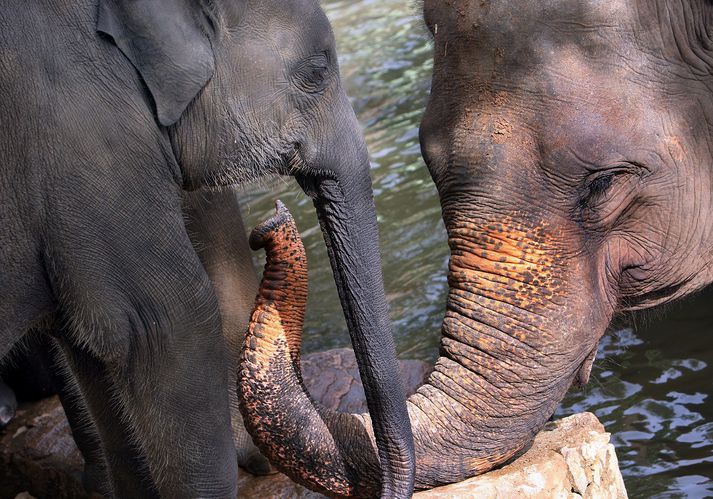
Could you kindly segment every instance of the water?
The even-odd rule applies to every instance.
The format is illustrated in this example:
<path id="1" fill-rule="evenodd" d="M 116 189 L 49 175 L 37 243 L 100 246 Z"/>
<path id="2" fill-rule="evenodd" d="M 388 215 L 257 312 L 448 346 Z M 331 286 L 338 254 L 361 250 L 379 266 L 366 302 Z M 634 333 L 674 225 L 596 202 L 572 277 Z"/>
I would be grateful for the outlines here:
<path id="1" fill-rule="evenodd" d="M 379 218 L 386 288 L 399 355 L 404 358 L 436 359 L 447 288 L 446 275 L 448 249 L 436 191 L 419 154 L 417 128 L 427 98 L 431 69 L 431 48 L 416 5 L 404 0 L 328 0 L 322 2 L 336 33 L 343 80 L 365 132 L 372 159 L 372 175 Z M 603 339 L 588 388 L 570 393 L 557 411 L 559 416 L 587 410 L 595 413 L 613 436 L 630 497 L 713 497 L 713 306 L 713 289 L 673 307 L 665 317 L 659 312 L 630 318 Z M 272 214 L 274 199 L 280 198 L 289 206 L 301 230 L 310 262 L 310 290 L 305 333 L 305 352 L 350 345 L 313 207 L 291 179 L 266 186 L 254 186 L 246 192 L 244 210 L 249 227 Z"/>

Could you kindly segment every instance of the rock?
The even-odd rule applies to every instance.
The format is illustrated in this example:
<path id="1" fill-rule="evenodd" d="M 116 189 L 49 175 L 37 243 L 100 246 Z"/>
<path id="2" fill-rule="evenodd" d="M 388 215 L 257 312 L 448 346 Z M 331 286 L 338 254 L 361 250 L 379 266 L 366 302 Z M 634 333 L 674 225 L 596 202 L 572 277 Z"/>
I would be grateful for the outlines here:
<path id="1" fill-rule="evenodd" d="M 327 408 L 341 412 L 366 412 L 367 408 L 362 384 L 360 378 L 355 357 L 352 349 L 342 348 L 307 355 L 302 361 L 302 372 L 307 387 L 314 398 L 319 401 Z M 408 394 L 413 393 L 423 382 L 426 376 L 431 370 L 431 366 L 426 362 L 415 360 L 400 360 L 400 367 L 401 373 Z"/>
<path id="2" fill-rule="evenodd" d="M 536 438 L 531 448 L 514 462 L 500 469 L 463 482 L 414 494 L 417 499 L 476 497 L 481 498 L 590 498 L 594 499 L 627 498 L 613 445 L 609 444 L 609 436 L 593 414 L 583 413 L 549 424 Z M 66 499 L 88 497 L 81 485 L 82 460 L 72 440 L 69 428 L 58 400 L 51 398 L 33 404 L 20 406 L 17 417 L 0 434 L 0 497 L 29 497 Z M 339 411 L 358 412 L 366 410 L 363 391 L 353 353 L 350 349 L 338 349 L 306 356 L 303 360 L 304 379 L 312 394 L 326 406 Z M 249 498 L 319 498 L 324 497 L 291 482 L 286 476 L 280 474 L 257 478 L 241 470 L 239 478 L 239 496 Z M 416 390 L 430 370 L 429 364 L 419 361 L 401 361 L 401 369 L 409 393 Z"/>
<path id="3" fill-rule="evenodd" d="M 81 482 L 82 458 L 75 446 L 64 412 L 56 396 L 34 403 L 21 405 L 14 420 L 0 433 L 0 497 L 30 497 L 63 499 L 87 497 Z"/>
<path id="4" fill-rule="evenodd" d="M 484 499 L 507 498 L 553 498 L 624 499 L 628 497 L 618 465 L 616 454 L 609 435 L 595 416 L 590 413 L 581 413 L 550 423 L 537 436 L 531 448 L 514 462 L 495 471 L 455 484 L 417 493 L 414 497 L 421 499 L 437 499 L 475 497 Z"/>

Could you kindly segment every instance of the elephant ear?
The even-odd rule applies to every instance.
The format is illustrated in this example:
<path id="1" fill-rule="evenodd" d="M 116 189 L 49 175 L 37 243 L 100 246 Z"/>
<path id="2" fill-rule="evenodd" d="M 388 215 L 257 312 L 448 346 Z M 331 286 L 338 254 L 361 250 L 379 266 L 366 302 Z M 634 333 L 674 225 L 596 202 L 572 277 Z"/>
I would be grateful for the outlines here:
<path id="1" fill-rule="evenodd" d="M 100 0 L 98 6 L 97 30 L 111 36 L 118 47 L 138 71 L 153 97 L 159 122 L 165 127 L 175 123 L 189 104 L 211 78 L 214 70 L 214 60 L 211 44 L 201 24 L 200 2 L 189 0 Z"/>

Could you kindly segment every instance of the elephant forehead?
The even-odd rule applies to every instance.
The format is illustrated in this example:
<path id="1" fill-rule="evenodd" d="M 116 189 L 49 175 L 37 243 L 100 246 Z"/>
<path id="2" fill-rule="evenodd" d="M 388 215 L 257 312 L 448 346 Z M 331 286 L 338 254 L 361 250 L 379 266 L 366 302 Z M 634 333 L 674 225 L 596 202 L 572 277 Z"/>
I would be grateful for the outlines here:
<path id="1" fill-rule="evenodd" d="M 633 20 L 635 14 L 633 2 L 622 0 L 603 1 L 599 0 L 527 0 L 523 2 L 510 2 L 503 0 L 424 0 L 424 16 L 429 25 L 439 23 L 443 27 L 451 30 L 472 32 L 493 30 L 506 35 L 522 35 L 536 32 L 544 27 L 561 28 L 571 23 L 584 28 L 600 30 L 620 26 L 628 20 Z"/>
<path id="2" fill-rule="evenodd" d="M 317 0 L 264 0 L 260 2 L 255 2 L 241 15 L 239 29 L 243 36 L 248 36 L 257 43 L 264 45 L 270 45 L 280 54 L 284 57 L 304 57 L 316 52 L 328 49 L 334 45 L 334 39 L 330 24 Z"/>
<path id="3" fill-rule="evenodd" d="M 640 48 L 632 26 L 637 16 L 632 6 L 622 2 L 584 2 L 562 1 L 514 3 L 506 2 L 457 0 L 452 2 L 435 2 L 426 0 L 424 15 L 435 41 L 434 59 L 437 70 L 434 74 L 434 88 L 451 87 L 481 94 L 491 91 L 521 89 L 536 93 L 547 91 L 543 86 L 551 84 L 551 77 L 572 82 L 586 82 L 598 68 L 606 73 L 614 65 L 626 69 L 630 79 L 640 75 L 643 82 L 656 79 L 656 59 Z M 493 100 L 486 97 L 478 96 L 479 101 Z"/>
<path id="4" fill-rule="evenodd" d="M 672 125 L 669 102 L 662 102 L 661 89 L 666 84 L 659 78 L 645 78 L 652 71 L 648 58 L 614 58 L 597 60 L 575 43 L 555 47 L 544 42 L 537 45 L 537 57 L 518 60 L 506 61 L 508 48 L 490 51 L 491 57 L 483 56 L 483 51 L 474 50 L 484 62 L 463 59 L 442 62 L 455 71 L 442 71 L 435 74 L 432 101 L 444 101 L 440 106 L 452 111 L 444 118 L 452 127 L 452 145 L 463 152 L 495 147 L 501 161 L 509 159 L 524 160 L 522 156 L 537 149 L 538 154 L 558 154 L 571 151 L 596 163 L 605 163 L 620 158 L 638 144 L 656 144 L 664 124 Z M 462 106 L 453 106 L 452 101 L 468 103 Z"/>
<path id="5" fill-rule="evenodd" d="M 637 40 L 633 35 L 637 22 L 637 12 L 630 2 L 573 1 L 569 0 L 512 2 L 485 0 L 457 0 L 450 2 L 425 1 L 424 17 L 436 42 L 435 59 L 437 64 L 442 61 L 457 73 L 472 74 L 475 66 L 482 75 L 494 71 L 505 71 L 525 77 L 535 76 L 544 65 L 559 61 L 565 55 L 571 53 L 581 54 L 588 59 L 608 64 L 615 57 L 626 58 L 636 55 Z"/>

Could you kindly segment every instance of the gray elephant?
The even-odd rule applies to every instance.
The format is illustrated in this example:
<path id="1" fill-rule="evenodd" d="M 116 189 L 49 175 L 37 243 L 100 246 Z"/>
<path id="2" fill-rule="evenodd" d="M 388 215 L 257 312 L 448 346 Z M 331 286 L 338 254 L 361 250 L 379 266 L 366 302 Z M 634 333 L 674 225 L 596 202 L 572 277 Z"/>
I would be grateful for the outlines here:
<path id="1" fill-rule="evenodd" d="M 424 488 L 460 481 L 506 462 L 525 449 L 555 410 L 571 385 L 587 383 L 599 340 L 616 313 L 655 306 L 693 292 L 713 281 L 713 4 L 708 0 L 527 1 L 425 0 L 425 21 L 434 39 L 434 67 L 430 99 L 420 130 L 422 152 L 439 193 L 450 249 L 449 290 L 439 358 L 429 379 L 407 402 L 416 448 L 416 488 Z M 240 388 L 247 424 L 275 465 L 314 489 L 333 494 L 371 495 L 378 481 L 379 465 L 368 438 L 369 417 L 336 415 L 314 407 L 301 386 L 297 366 L 288 360 L 299 355 L 299 320 L 274 330 L 274 313 L 301 309 L 294 296 L 261 293 L 260 315 L 254 315 L 245 355 Z M 267 248 L 270 265 L 281 269 L 292 258 L 271 242 L 285 239 L 275 228 L 289 232 L 289 219 L 281 213 L 256 236 Z M 286 274 L 266 273 L 263 281 L 271 289 L 282 289 L 285 282 L 300 283 L 299 269 L 290 265 Z M 270 422 L 262 416 L 256 394 L 274 394 L 276 380 L 286 397 L 275 397 Z M 321 451 L 305 463 L 278 458 L 302 454 L 306 444 Z M 274 439 L 297 421 L 302 432 Z"/>
<path id="2" fill-rule="evenodd" d="M 375 413 L 374 434 L 382 456 L 384 495 L 402 495 L 412 487 L 414 459 L 411 435 L 390 332 L 382 279 L 367 153 L 359 126 L 340 83 L 333 34 L 316 0 L 80 0 L 46 0 L 29 5 L 0 0 L 0 90 L 0 114 L 6 120 L 0 130 L 0 234 L 0 359 L 34 326 L 52 316 L 58 325 L 54 333 L 77 384 L 78 399 L 90 414 L 110 476 L 110 493 L 122 497 L 235 497 L 237 463 L 231 431 L 228 389 L 231 344 L 225 344 L 219 305 L 228 326 L 240 324 L 240 304 L 230 303 L 229 294 L 255 285 L 242 264 L 228 269 L 215 254 L 199 258 L 203 230 L 242 231 L 236 210 L 220 211 L 220 197 L 201 198 L 200 190 L 232 185 L 273 174 L 292 175 L 314 201 L 364 381 L 369 407 Z M 206 215 L 207 203 L 219 209 Z"/>

